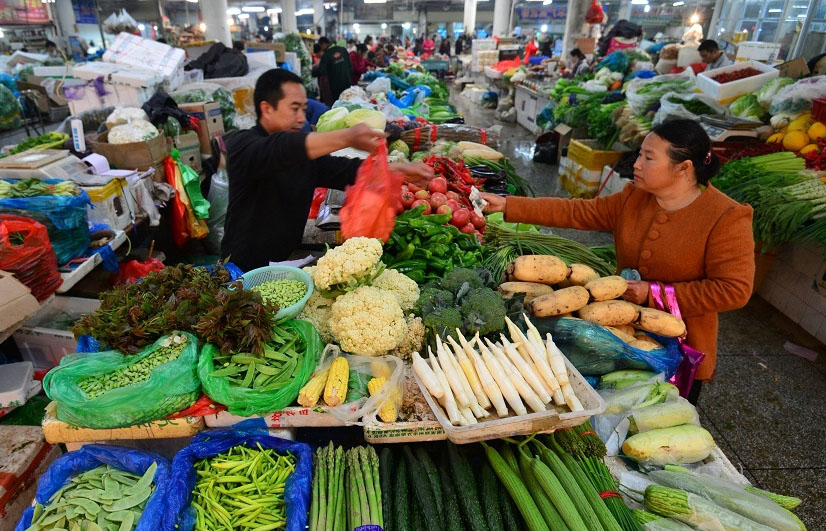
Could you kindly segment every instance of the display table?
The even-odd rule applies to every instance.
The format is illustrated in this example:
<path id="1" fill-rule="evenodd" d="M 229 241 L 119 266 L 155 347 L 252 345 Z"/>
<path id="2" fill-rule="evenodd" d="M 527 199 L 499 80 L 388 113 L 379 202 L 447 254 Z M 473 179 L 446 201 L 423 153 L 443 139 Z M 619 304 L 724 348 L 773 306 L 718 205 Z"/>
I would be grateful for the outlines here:
<path id="1" fill-rule="evenodd" d="M 517 122 L 531 132 L 538 135 L 542 131 L 536 124 L 536 117 L 550 101 L 547 97 L 531 89 L 521 86 L 516 87 L 514 102 L 517 112 Z"/>

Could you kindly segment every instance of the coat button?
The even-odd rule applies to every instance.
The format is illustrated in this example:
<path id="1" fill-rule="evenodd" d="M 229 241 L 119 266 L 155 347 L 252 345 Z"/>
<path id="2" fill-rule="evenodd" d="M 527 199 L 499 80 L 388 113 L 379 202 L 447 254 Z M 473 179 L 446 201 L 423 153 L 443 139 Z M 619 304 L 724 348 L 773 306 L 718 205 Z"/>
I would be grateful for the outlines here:
<path id="1" fill-rule="evenodd" d="M 643 250 L 640 255 L 641 257 L 642 258 L 646 260 L 651 258 L 652 254 L 650 250 Z"/>
<path id="2" fill-rule="evenodd" d="M 649 268 L 644 266 L 643 266 L 639 268 L 639 271 L 643 276 L 648 274 L 649 272 Z"/>
<path id="3" fill-rule="evenodd" d="M 662 224 L 668 221 L 668 217 L 667 214 L 663 213 L 659 213 L 656 217 L 657 222 Z"/>
<path id="4" fill-rule="evenodd" d="M 654 240 L 658 239 L 659 235 L 659 232 L 655 230 L 651 230 L 648 235 L 649 239 Z"/>

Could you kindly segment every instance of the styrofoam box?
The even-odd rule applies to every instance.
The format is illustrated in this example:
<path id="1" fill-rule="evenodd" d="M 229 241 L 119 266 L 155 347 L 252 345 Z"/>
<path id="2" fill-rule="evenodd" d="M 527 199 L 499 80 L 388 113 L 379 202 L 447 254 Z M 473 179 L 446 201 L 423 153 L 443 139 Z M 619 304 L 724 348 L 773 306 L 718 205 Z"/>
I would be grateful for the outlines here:
<path id="1" fill-rule="evenodd" d="M 736 62 L 752 60 L 771 63 L 777 60 L 781 45 L 780 43 L 773 43 L 753 41 L 746 41 L 738 44 L 737 49 Z"/>
<path id="2" fill-rule="evenodd" d="M 24 324 L 13 336 L 15 342 L 23 358 L 32 364 L 37 370 L 50 369 L 58 365 L 63 357 L 76 351 L 76 341 L 71 331 L 44 327 L 58 316 L 65 316 L 70 319 L 77 319 L 98 309 L 101 301 L 94 299 L 56 296 L 53 300 L 34 316 L 28 320 Z"/>
<path id="3" fill-rule="evenodd" d="M 155 92 L 155 88 L 134 87 L 104 83 L 104 86 L 109 93 L 101 97 L 97 95 L 96 90 L 90 86 L 86 86 L 80 98 L 76 100 L 69 99 L 68 103 L 71 112 L 73 116 L 77 116 L 86 111 L 100 109 L 117 105 L 132 106 L 140 107 L 150 99 Z"/>
<path id="4" fill-rule="evenodd" d="M 755 61 L 745 61 L 698 74 L 696 79 L 697 87 L 705 94 L 720 102 L 728 102 L 742 95 L 755 92 L 769 81 L 779 76 L 779 71 L 768 65 Z M 722 73 L 740 70 L 749 67 L 761 71 L 761 74 L 723 84 L 714 81 L 712 77 Z"/>
<path id="5" fill-rule="evenodd" d="M 74 67 L 72 71 L 73 76 L 85 80 L 93 80 L 102 76 L 105 82 L 115 84 L 121 84 L 136 87 L 155 87 L 162 82 L 162 78 L 154 72 L 139 69 L 133 67 L 103 62 L 94 62 L 90 63 L 86 63 Z"/>
<path id="6" fill-rule="evenodd" d="M 331 414 L 326 412 L 321 408 L 288 407 L 281 411 L 259 416 L 243 417 L 231 414 L 226 410 L 213 415 L 205 415 L 204 420 L 208 427 L 215 428 L 230 427 L 240 422 L 258 418 L 268 429 L 279 428 L 306 427 L 338 427 L 346 425 Z"/>
<path id="7" fill-rule="evenodd" d="M 16 407 L 26 402 L 27 398 L 27 393 L 30 388 L 34 371 L 33 365 L 29 360 L 17 363 L 5 364 L 0 371 L 0 408 L 7 407 Z"/>

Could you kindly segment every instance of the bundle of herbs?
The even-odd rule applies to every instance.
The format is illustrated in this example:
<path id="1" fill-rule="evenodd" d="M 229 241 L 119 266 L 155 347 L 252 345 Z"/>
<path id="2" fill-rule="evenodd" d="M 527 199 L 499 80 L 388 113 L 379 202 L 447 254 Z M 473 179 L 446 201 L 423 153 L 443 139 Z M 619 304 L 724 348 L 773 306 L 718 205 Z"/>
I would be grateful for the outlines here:
<path id="1" fill-rule="evenodd" d="M 277 306 L 264 302 L 259 292 L 244 290 L 241 281 L 231 282 L 230 272 L 219 262 L 210 269 L 188 265 L 171 266 L 149 274 L 137 283 L 117 287 L 100 295 L 101 305 L 97 311 L 83 317 L 72 330 L 76 336 L 89 334 L 105 345 L 128 354 L 136 353 L 162 336 L 174 331 L 186 331 L 197 335 L 201 340 L 218 346 L 222 352 L 248 352 L 260 356 L 264 351 L 263 343 L 270 339 L 272 323 L 278 310 Z"/>
<path id="2" fill-rule="evenodd" d="M 608 104 L 602 104 L 592 109 L 588 115 L 588 128 L 589 136 L 597 141 L 599 146 L 605 149 L 610 149 L 619 136 L 619 129 L 613 124 L 613 114 L 616 109 L 625 104 L 625 102 L 616 102 Z"/>

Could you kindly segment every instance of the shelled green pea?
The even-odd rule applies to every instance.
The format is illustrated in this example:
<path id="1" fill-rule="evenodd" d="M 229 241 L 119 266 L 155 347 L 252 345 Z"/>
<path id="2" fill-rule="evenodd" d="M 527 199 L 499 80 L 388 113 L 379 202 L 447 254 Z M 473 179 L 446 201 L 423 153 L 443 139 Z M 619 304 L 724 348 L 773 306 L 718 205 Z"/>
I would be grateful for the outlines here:
<path id="1" fill-rule="evenodd" d="M 280 308 L 286 308 L 299 302 L 307 292 L 307 286 L 303 281 L 283 279 L 281 280 L 270 280 L 251 289 L 260 292 L 265 302 L 276 304 Z"/>

